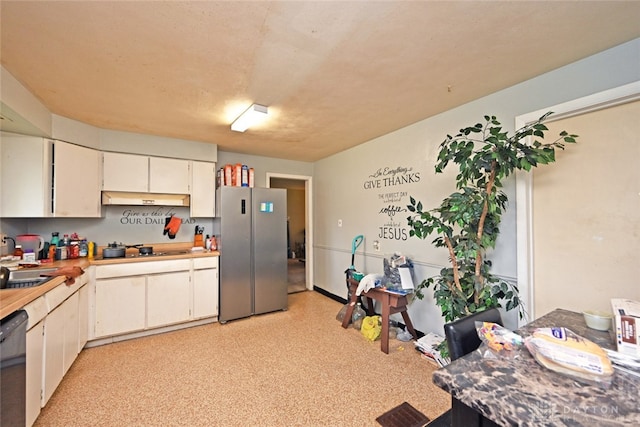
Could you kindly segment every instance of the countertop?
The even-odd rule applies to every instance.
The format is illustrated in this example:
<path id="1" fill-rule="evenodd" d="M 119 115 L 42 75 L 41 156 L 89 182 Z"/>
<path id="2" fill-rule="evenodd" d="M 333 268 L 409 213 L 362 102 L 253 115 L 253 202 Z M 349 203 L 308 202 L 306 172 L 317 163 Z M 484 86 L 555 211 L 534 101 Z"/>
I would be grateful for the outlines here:
<path id="1" fill-rule="evenodd" d="M 44 263 L 32 269 L 43 269 L 58 268 L 70 266 L 78 266 L 84 270 L 92 265 L 104 265 L 139 262 L 162 261 L 176 259 L 184 259 L 220 256 L 219 251 L 191 251 L 191 244 L 146 244 L 143 246 L 153 246 L 154 252 L 164 252 L 163 256 L 133 256 L 139 252 L 134 248 L 127 249 L 125 258 L 103 258 L 97 255 L 94 259 L 84 258 L 71 259 L 49 263 Z M 52 289 L 64 283 L 65 277 L 57 277 L 39 286 L 29 288 L 5 289 L 0 289 L 0 319 L 20 309 Z M 98 254 L 102 253 L 101 246 L 98 250 Z"/>
<path id="2" fill-rule="evenodd" d="M 538 364 L 526 349 L 522 348 L 518 358 L 512 360 L 483 358 L 479 351 L 475 351 L 434 372 L 433 382 L 467 405 L 482 413 L 486 417 L 501 425 L 536 426 L 599 426 L 640 425 L 640 378 L 616 370 L 610 385 L 589 384 L 549 370 Z M 557 309 L 516 331 L 523 337 L 529 336 L 536 327 L 563 326 L 604 348 L 615 349 L 613 333 L 597 331 L 587 328 L 582 315 L 568 310 Z"/>

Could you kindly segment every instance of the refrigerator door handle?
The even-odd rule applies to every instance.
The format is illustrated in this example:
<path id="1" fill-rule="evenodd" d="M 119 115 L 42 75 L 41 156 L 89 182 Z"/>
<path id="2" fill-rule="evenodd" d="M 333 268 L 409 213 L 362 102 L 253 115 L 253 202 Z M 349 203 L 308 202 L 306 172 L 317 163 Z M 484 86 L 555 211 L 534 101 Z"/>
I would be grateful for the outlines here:
<path id="1" fill-rule="evenodd" d="M 246 199 L 242 199 L 241 202 L 241 213 L 242 215 L 246 214 Z"/>

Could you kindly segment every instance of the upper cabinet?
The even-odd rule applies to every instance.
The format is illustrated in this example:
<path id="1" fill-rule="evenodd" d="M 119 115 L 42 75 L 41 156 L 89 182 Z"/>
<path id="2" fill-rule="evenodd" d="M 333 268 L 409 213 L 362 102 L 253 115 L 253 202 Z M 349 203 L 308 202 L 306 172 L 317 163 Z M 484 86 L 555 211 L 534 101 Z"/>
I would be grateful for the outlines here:
<path id="1" fill-rule="evenodd" d="M 1 165 L 0 180 L 1 184 L 0 207 L 0 217 L 101 217 L 100 194 L 100 153 L 96 150 L 64 142 L 29 136 L 3 134 L 0 140 Z"/>
<path id="2" fill-rule="evenodd" d="M 102 190 L 107 191 L 143 192 L 170 194 L 189 194 L 189 161 L 187 160 L 152 157 L 132 154 L 109 152 L 103 152 L 103 183 Z"/>
<path id="3" fill-rule="evenodd" d="M 1 166 L 0 171 L 0 182 L 2 187 L 0 193 L 0 217 L 44 217 L 51 216 L 51 170 L 53 146 L 53 141 L 38 137 L 10 136 L 3 134 L 0 139 Z"/>
<path id="4" fill-rule="evenodd" d="M 190 216 L 196 218 L 213 217 L 215 214 L 215 184 L 216 164 L 209 162 L 192 161 L 191 170 L 191 195 Z"/>
<path id="5" fill-rule="evenodd" d="M 149 167 L 148 156 L 130 154 L 107 152 L 103 152 L 103 178 L 102 189 L 106 191 L 148 192 Z"/>
<path id="6" fill-rule="evenodd" d="M 54 141 L 54 162 L 53 185 L 55 196 L 53 202 L 54 217 L 101 217 L 100 193 L 101 179 L 100 159 L 101 155 L 100 151 L 59 141 Z"/>
<path id="7" fill-rule="evenodd" d="M 149 157 L 149 191 L 153 193 L 184 194 L 189 194 L 189 174 L 190 162 L 186 160 L 165 158 Z"/>

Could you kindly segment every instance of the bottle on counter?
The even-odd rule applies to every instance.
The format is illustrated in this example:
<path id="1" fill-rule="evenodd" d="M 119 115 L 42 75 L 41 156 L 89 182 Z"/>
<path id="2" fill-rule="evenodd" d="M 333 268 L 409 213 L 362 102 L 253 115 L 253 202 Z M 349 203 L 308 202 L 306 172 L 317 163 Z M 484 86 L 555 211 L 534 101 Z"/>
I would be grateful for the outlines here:
<path id="1" fill-rule="evenodd" d="M 56 258 L 56 244 L 51 243 L 49 250 L 48 256 L 49 260 L 53 262 Z"/>
<path id="2" fill-rule="evenodd" d="M 75 259 L 79 257 L 79 242 L 75 241 L 73 241 L 68 247 L 68 258 L 73 259 Z"/>
<path id="3" fill-rule="evenodd" d="M 79 257 L 87 257 L 89 252 L 88 243 L 86 239 L 82 239 L 80 242 L 79 247 Z"/>
<path id="4" fill-rule="evenodd" d="M 211 239 L 209 235 L 207 233 L 205 240 L 205 247 L 207 250 L 211 250 Z"/>
<path id="5" fill-rule="evenodd" d="M 69 246 L 70 244 L 70 239 L 68 234 L 64 234 L 60 245 L 63 246 Z"/>
<path id="6" fill-rule="evenodd" d="M 54 247 L 54 248 L 59 245 L 59 240 L 60 242 L 59 236 L 59 232 L 52 232 L 52 236 L 51 240 L 50 245 Z"/>
<path id="7" fill-rule="evenodd" d="M 14 248 L 13 256 L 19 257 L 21 260 L 24 254 L 22 247 L 22 245 L 16 244 Z"/>

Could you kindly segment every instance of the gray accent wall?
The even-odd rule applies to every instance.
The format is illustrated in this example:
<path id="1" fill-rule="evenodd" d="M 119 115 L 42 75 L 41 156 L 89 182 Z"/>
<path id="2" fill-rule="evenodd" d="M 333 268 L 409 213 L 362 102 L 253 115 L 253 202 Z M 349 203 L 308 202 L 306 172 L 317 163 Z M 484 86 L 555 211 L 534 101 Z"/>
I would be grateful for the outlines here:
<path id="1" fill-rule="evenodd" d="M 435 237 L 425 240 L 407 237 L 409 232 L 405 222 L 409 212 L 404 211 L 411 195 L 422 201 L 426 208 L 436 208 L 443 198 L 455 190 L 455 169 L 436 175 L 434 169 L 439 145 L 448 134 L 455 134 L 461 128 L 482 121 L 484 115 L 496 115 L 506 130 L 513 131 L 516 116 L 640 80 L 640 38 L 613 48 L 414 124 L 314 163 L 314 285 L 346 299 L 347 292 L 344 271 L 350 264 L 352 238 L 363 233 L 365 239 L 355 258 L 355 267 L 365 273 L 383 273 L 383 259 L 398 251 L 413 260 L 416 283 L 437 273 L 448 263 L 445 249 L 435 249 L 430 243 Z M 515 188 L 515 179 L 509 179 L 504 188 L 511 202 L 504 216 L 497 247 L 489 256 L 495 265 L 493 272 L 515 283 L 517 274 Z M 443 320 L 430 291 L 424 300 L 411 302 L 409 312 L 415 327 L 422 331 L 443 334 Z M 506 315 L 506 326 L 515 327 L 518 321 L 513 310 Z M 380 251 L 373 249 L 376 239 L 380 244 Z M 580 134 L 579 129 L 568 130 Z M 549 167 L 563 167 L 558 163 Z"/>

